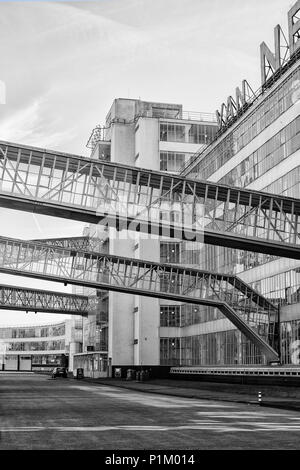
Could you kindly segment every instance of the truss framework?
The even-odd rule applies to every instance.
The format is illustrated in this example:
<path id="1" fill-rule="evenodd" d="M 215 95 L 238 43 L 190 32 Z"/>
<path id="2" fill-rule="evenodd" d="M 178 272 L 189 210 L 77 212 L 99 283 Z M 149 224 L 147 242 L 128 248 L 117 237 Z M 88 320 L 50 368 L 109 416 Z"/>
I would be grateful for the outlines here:
<path id="1" fill-rule="evenodd" d="M 193 269 L 180 266 L 156 263 L 111 255 L 66 249 L 33 241 L 24 241 L 0 237 L 0 272 L 86 286 L 102 289 L 153 297 L 164 298 L 189 303 L 206 305 L 219 308 L 225 316 L 251 340 L 257 345 L 269 360 L 278 360 L 278 356 L 274 349 L 276 340 L 272 326 L 277 312 L 275 307 L 265 298 L 242 281 L 238 277 Z"/>
<path id="2" fill-rule="evenodd" d="M 85 236 L 79 236 L 77 237 L 68 237 L 54 238 L 38 239 L 32 240 L 39 242 L 62 248 L 72 249 L 77 251 L 81 251 L 104 252 L 108 250 L 104 245 L 106 238 L 100 238 Z"/>
<path id="3" fill-rule="evenodd" d="M 0 205 L 5 207 L 95 223 L 100 223 L 120 230 L 124 229 L 202 242 L 300 259 L 299 219 L 300 209 L 300 200 L 261 192 L 230 187 L 213 183 L 190 179 L 184 177 L 96 160 L 22 145 L 0 142 Z"/>
<path id="4" fill-rule="evenodd" d="M 0 285 L 0 310 L 23 310 L 27 311 L 57 313 L 85 316 L 93 309 L 96 300 L 88 297 L 43 290 L 22 288 L 16 286 L 4 285 Z"/>

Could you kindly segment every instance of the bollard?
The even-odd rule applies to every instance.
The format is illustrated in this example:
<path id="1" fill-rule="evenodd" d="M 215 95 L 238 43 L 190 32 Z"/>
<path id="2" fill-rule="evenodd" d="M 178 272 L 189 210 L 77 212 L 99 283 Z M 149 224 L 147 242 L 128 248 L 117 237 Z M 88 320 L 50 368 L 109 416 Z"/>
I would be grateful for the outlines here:
<path id="1" fill-rule="evenodd" d="M 262 394 L 259 390 L 258 395 L 258 404 L 261 404 L 262 400 Z"/>

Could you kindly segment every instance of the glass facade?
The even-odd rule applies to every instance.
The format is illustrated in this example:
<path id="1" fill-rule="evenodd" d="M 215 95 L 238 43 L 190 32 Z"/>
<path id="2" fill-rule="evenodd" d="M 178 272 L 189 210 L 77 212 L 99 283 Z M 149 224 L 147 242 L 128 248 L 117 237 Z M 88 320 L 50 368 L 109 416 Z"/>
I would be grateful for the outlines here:
<path id="1" fill-rule="evenodd" d="M 54 337 L 65 336 L 65 322 L 60 324 L 43 326 L 27 327 L 18 327 L 0 328 L 0 339 L 13 338 L 25 338 Z"/>
<path id="2" fill-rule="evenodd" d="M 280 194 L 287 196 L 295 197 L 299 197 L 300 191 L 300 166 L 298 166 L 273 182 L 273 183 L 264 188 L 265 191 L 268 192 Z"/>
<path id="3" fill-rule="evenodd" d="M 91 315 L 85 320 L 84 327 L 84 338 L 83 342 L 85 346 L 85 349 L 90 348 L 94 351 L 108 351 L 108 313 L 107 308 L 96 313 L 95 315 Z M 107 304 L 108 300 L 107 298 L 104 303 Z"/>
<path id="4" fill-rule="evenodd" d="M 195 304 L 177 304 L 171 305 L 160 305 L 160 327 L 184 327 L 192 325 L 220 319 L 224 318 L 224 316 L 218 309 L 206 306 L 199 305 Z"/>
<path id="5" fill-rule="evenodd" d="M 253 140 L 256 136 L 277 119 L 299 99 L 299 92 L 295 86 L 300 79 L 300 67 L 297 67 L 289 76 L 266 97 L 263 97 L 260 103 L 232 130 L 212 149 L 204 152 L 199 161 L 191 170 L 188 176 L 192 176 L 196 178 L 207 179 L 220 168 L 237 153 Z"/>
<path id="6" fill-rule="evenodd" d="M 300 302 L 300 268 L 297 268 L 281 273 L 256 281 L 252 283 L 252 287 L 254 288 L 265 296 L 272 301 L 272 303 L 279 305 L 286 305 L 298 303 Z"/>
<path id="7" fill-rule="evenodd" d="M 207 144 L 211 142 L 214 138 L 217 132 L 217 126 L 215 125 L 192 123 L 182 123 L 182 124 L 171 122 L 160 122 L 160 141 L 180 142 L 184 143 Z"/>
<path id="8" fill-rule="evenodd" d="M 180 327 L 181 325 L 181 309 L 180 305 L 161 305 L 160 308 L 160 326 L 163 327 Z"/>
<path id="9" fill-rule="evenodd" d="M 294 321 L 284 322 L 281 325 L 281 349 L 282 361 L 286 364 L 291 364 L 300 365 L 300 320 L 292 320 Z"/>
<path id="10" fill-rule="evenodd" d="M 220 182 L 232 186 L 245 187 L 264 174 L 276 165 L 288 157 L 300 148 L 300 116 L 299 116 L 249 156 L 240 163 L 224 177 L 220 179 Z"/>
<path id="11" fill-rule="evenodd" d="M 224 315 L 216 308 L 201 305 L 193 304 L 183 304 L 181 308 L 181 327 L 189 326 L 195 324 L 222 319 L 224 319 Z"/>
<path id="12" fill-rule="evenodd" d="M 33 366 L 42 365 L 48 365 L 52 366 L 59 365 L 61 364 L 62 356 L 60 355 L 54 355 L 48 354 L 46 355 L 33 355 L 31 356 L 32 364 Z"/>
<path id="13" fill-rule="evenodd" d="M 23 370 L 24 365 L 22 361 L 26 358 L 34 370 L 48 370 L 52 367 L 61 365 L 67 368 L 70 351 L 70 346 L 72 343 L 72 352 L 81 350 L 82 338 L 82 318 L 77 317 L 68 319 L 63 322 L 49 325 L 39 325 L 19 327 L 6 327 L 0 328 L 0 364 L 1 362 L 1 350 L 4 370 Z M 30 370 L 28 363 L 26 367 Z M 14 364 L 12 358 L 15 357 Z"/>
<path id="14" fill-rule="evenodd" d="M 161 242 L 160 245 L 160 262 L 165 263 L 180 263 L 180 251 L 181 243 L 177 242 Z"/>
<path id="15" fill-rule="evenodd" d="M 80 354 L 74 356 L 74 371 L 78 368 L 84 369 L 84 375 L 88 377 L 97 377 L 102 376 L 107 374 L 108 361 L 107 360 L 107 355 L 99 353 L 91 353 L 89 354 Z"/>
<path id="16" fill-rule="evenodd" d="M 163 171 L 175 172 L 179 172 L 181 168 L 191 154 L 189 153 L 177 152 L 169 151 L 165 152 L 161 151 L 160 154 L 160 170 Z"/>
<path id="17" fill-rule="evenodd" d="M 204 150 L 196 165 L 187 176 L 202 179 L 208 179 L 227 162 L 288 109 L 299 100 L 300 68 L 298 67 L 279 85 L 267 96 L 263 97 L 246 117 L 240 119 L 239 124 L 224 134 L 213 148 Z M 184 331 L 178 330 L 178 338 L 161 338 L 161 363 L 167 365 L 206 365 L 263 364 L 264 360 L 258 349 L 236 330 L 220 331 L 213 333 L 182 337 Z M 300 149 L 300 117 L 298 116 L 247 156 L 218 181 L 231 186 L 246 187 L 291 156 Z M 185 241 L 181 246 L 180 262 L 185 262 L 188 257 L 191 264 L 197 265 L 201 269 L 236 274 L 276 259 L 276 256 L 209 245 L 190 248 Z M 270 273 L 266 265 L 263 272 L 264 278 L 253 281 L 252 286 L 276 304 L 287 308 L 291 304 L 300 304 L 300 269 L 290 269 L 283 273 Z M 281 323 L 281 342 L 282 362 L 288 364 L 300 364 L 300 319 Z M 218 310 L 210 307 L 187 305 L 181 305 L 179 317 L 180 327 L 192 325 L 197 323 L 210 322 L 224 317 Z M 264 188 L 262 191 L 294 197 L 300 197 L 300 166 L 288 172 Z M 168 326 L 168 322 L 164 319 L 164 326 Z"/>
<path id="18" fill-rule="evenodd" d="M 266 362 L 257 347 L 248 340 L 237 330 L 229 330 L 206 334 L 192 336 L 167 338 L 161 338 L 160 345 L 161 365 L 179 366 L 181 365 L 188 366 L 225 365 L 240 365 L 263 364 Z"/>
<path id="19" fill-rule="evenodd" d="M 40 351 L 45 351 L 52 350 L 50 351 L 58 350 L 60 351 L 65 349 L 65 340 L 59 340 L 55 341 L 39 341 L 17 342 L 8 342 L 6 343 L 7 351 Z"/>

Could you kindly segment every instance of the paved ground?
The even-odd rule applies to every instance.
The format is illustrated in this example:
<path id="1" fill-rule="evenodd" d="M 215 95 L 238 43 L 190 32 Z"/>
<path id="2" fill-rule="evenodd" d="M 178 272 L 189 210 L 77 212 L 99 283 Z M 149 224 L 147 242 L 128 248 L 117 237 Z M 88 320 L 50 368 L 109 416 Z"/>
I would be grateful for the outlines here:
<path id="1" fill-rule="evenodd" d="M 0 378 L 0 449 L 187 449 L 300 449 L 300 413 L 237 403 L 169 396 L 157 393 L 149 393 L 71 379 L 59 379 L 53 380 L 46 376 L 10 374 L 1 373 Z"/>
<path id="2" fill-rule="evenodd" d="M 211 399 L 225 401 L 250 404 L 254 404 L 258 402 L 258 392 L 260 392 L 262 397 L 261 406 L 273 406 L 291 410 L 300 411 L 300 386 L 274 385 L 242 384 L 221 382 L 207 382 L 199 380 L 153 379 L 144 382 L 130 381 L 123 379 L 85 379 L 99 384 L 119 387 L 143 392 L 148 392 L 188 398 L 195 398 L 209 400 Z"/>

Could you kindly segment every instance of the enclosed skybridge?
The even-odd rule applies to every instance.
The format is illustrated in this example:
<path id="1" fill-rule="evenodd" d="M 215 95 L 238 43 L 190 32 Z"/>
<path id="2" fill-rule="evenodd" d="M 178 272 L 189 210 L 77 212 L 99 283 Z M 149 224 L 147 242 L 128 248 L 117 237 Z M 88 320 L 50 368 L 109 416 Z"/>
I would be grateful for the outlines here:
<path id="1" fill-rule="evenodd" d="M 31 240 L 57 247 L 70 249 L 96 252 L 103 252 L 103 246 L 105 239 L 94 238 L 87 236 L 77 236 L 73 237 L 68 237 L 52 238 Z"/>
<path id="2" fill-rule="evenodd" d="M 88 297 L 43 290 L 22 288 L 8 285 L 0 285 L 0 310 L 19 310 L 29 312 L 34 312 L 64 314 L 87 316 L 89 312 L 91 312 L 97 300 Z"/>
<path id="3" fill-rule="evenodd" d="M 100 223 L 121 230 L 129 230 L 189 240 L 300 259 L 299 221 L 300 209 L 300 200 L 261 192 L 230 187 L 214 183 L 190 179 L 180 176 L 107 162 L 0 141 L 0 206 L 93 223 Z"/>
<path id="4" fill-rule="evenodd" d="M 152 262 L 87 251 L 62 248 L 49 244 L 32 241 L 24 241 L 0 237 L 0 272 L 16 275 L 26 276 L 60 282 L 138 295 L 168 299 L 181 302 L 205 305 L 218 308 L 244 335 L 256 344 L 269 361 L 278 361 L 278 355 L 274 349 L 277 340 L 275 327 L 277 310 L 270 302 L 236 276 L 215 273 L 179 266 Z"/>

